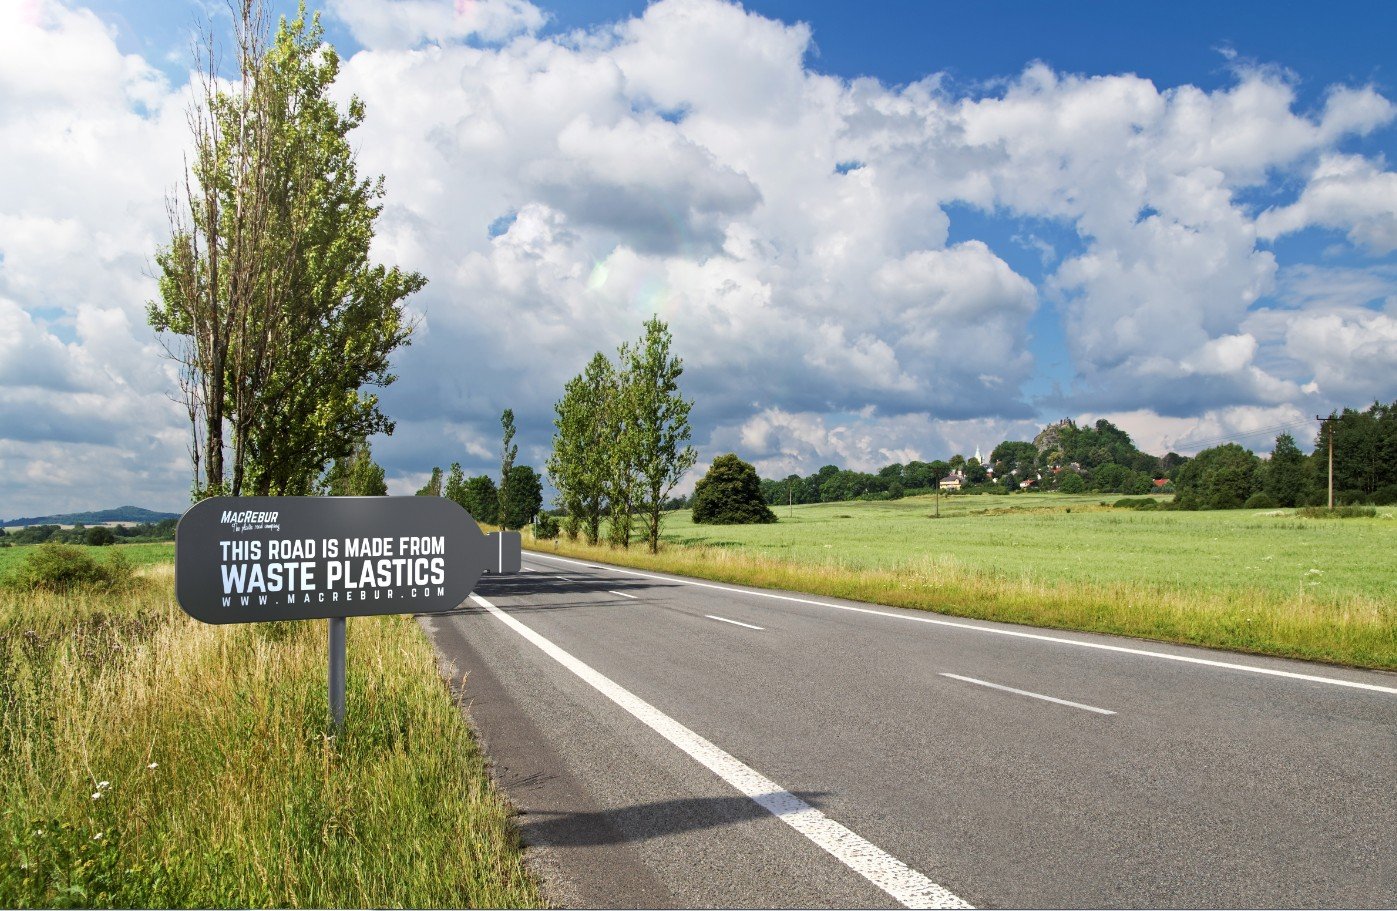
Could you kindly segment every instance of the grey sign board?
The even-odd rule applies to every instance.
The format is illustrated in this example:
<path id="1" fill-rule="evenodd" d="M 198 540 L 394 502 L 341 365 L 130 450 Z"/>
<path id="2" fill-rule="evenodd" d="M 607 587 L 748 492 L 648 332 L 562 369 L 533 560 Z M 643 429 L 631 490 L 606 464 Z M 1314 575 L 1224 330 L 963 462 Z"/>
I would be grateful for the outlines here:
<path id="1" fill-rule="evenodd" d="M 465 599 L 497 555 L 468 513 L 453 501 L 439 497 L 223 497 L 204 500 L 187 510 L 176 528 L 175 585 L 178 604 L 194 618 L 210 623 L 234 623 L 453 610 Z"/>
<path id="2" fill-rule="evenodd" d="M 487 545 L 490 555 L 486 571 L 491 574 L 520 573 L 522 565 L 522 540 L 521 533 L 516 531 L 504 531 L 500 532 L 491 532 L 486 535 Z"/>

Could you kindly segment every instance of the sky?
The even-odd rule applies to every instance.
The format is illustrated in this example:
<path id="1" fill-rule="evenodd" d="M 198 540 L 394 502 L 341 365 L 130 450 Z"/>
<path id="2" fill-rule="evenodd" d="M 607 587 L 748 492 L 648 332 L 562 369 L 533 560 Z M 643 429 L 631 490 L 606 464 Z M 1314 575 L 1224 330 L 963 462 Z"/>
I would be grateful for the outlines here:
<path id="1" fill-rule="evenodd" d="M 498 473 L 501 410 L 515 410 L 521 460 L 541 468 L 549 452 L 553 403 L 591 355 L 635 338 L 653 313 L 670 324 L 700 460 L 684 491 L 715 456 L 733 450 L 770 478 L 831 464 L 865 470 L 1030 438 L 1047 420 L 1109 418 L 1156 454 L 1234 440 L 1265 453 L 1281 428 L 1310 444 L 1316 415 L 1397 395 L 1397 3 L 820 3 L 783 0 L 552 3 L 523 0 L 326 0 L 324 26 L 343 61 L 335 97 L 363 99 L 368 116 L 352 137 L 361 174 L 386 180 L 373 258 L 425 274 L 430 284 L 408 302 L 419 326 L 380 399 L 397 432 L 371 441 L 393 493 L 413 493 L 435 465 Z M 169 239 L 166 199 L 184 172 L 192 38 L 202 24 L 228 25 L 220 2 L 0 0 L 0 461 L 0 518 L 131 504 L 179 512 L 190 491 L 187 418 L 173 400 L 174 370 L 145 320 L 154 253 Z"/>

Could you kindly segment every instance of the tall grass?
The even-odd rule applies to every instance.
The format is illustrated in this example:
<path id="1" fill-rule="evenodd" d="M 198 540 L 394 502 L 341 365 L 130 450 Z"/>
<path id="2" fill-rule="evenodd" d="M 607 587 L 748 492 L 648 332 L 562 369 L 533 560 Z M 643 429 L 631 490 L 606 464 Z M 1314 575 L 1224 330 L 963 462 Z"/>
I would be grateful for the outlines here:
<path id="1" fill-rule="evenodd" d="M 1032 571 L 1021 571 L 1017 549 L 1002 543 L 1018 517 L 975 517 L 970 533 L 980 536 L 968 547 L 957 546 L 954 525 L 889 521 L 888 504 L 840 503 L 795 526 L 697 527 L 676 516 L 658 555 L 565 541 L 524 542 L 538 551 L 717 580 L 940 612 L 957 616 L 1131 636 L 1156 640 L 1376 668 L 1397 669 L 1397 602 L 1390 584 L 1391 562 L 1362 587 L 1338 588 L 1323 582 L 1324 570 L 1284 567 L 1296 580 L 1284 585 L 1248 585 L 1252 565 L 1206 558 L 1210 552 L 1229 555 L 1237 546 L 1220 542 L 1229 531 L 1201 525 L 1188 514 L 1111 516 L 1110 510 L 1056 515 L 1049 538 L 1036 521 L 1032 527 L 1048 557 L 1030 558 Z M 1156 558 L 1167 567 L 1150 578 L 1114 565 L 1134 556 L 1141 523 L 1169 523 L 1171 533 L 1184 538 L 1196 568 L 1183 578 L 1188 559 Z M 1277 573 L 1278 562 L 1255 554 L 1250 560 Z M 1362 538 L 1350 539 L 1350 558 L 1361 561 Z M 977 564 L 972 556 L 988 550 L 999 557 Z M 1248 530 L 1232 528 L 1234 538 Z"/>
<path id="2" fill-rule="evenodd" d="M 538 906 L 537 886 L 526 871 L 507 806 L 489 782 L 482 755 L 439 677 L 430 647 L 410 617 L 356 618 L 349 623 L 348 708 L 344 730 L 332 736 L 327 727 L 325 623 L 309 622 L 212 627 L 190 620 L 172 604 L 170 566 L 147 570 L 145 582 L 126 595 L 0 592 L 0 695 L 4 700 L 0 812 L 0 903 L 6 906 L 415 907 Z"/>

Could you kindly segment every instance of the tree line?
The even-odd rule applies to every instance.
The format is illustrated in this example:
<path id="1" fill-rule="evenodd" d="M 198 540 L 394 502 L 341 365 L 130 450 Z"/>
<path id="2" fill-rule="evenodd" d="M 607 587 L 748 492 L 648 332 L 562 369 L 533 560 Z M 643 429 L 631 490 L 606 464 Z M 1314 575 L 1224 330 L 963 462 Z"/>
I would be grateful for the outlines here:
<path id="1" fill-rule="evenodd" d="M 810 475 L 760 480 L 761 497 L 769 504 L 802 504 L 851 500 L 884 500 L 933 492 L 953 471 L 960 474 L 965 492 L 1009 494 L 1027 487 L 1071 493 L 1114 493 L 1136 496 L 1152 492 L 1174 493 L 1173 509 L 1207 509 L 1318 506 L 1327 503 L 1329 429 L 1317 431 L 1312 455 L 1303 454 L 1292 435 L 1280 433 L 1269 458 L 1262 458 L 1235 442 L 1206 449 L 1191 458 L 1171 452 L 1159 457 L 1138 449 L 1127 432 L 1104 419 L 1085 427 L 1066 419 L 1046 426 L 1032 442 L 1007 440 L 996 446 L 985 463 L 957 454 L 947 460 L 896 462 L 873 472 L 860 472 L 827 465 Z M 1332 413 L 1324 427 L 1333 429 L 1335 503 L 1385 505 L 1397 503 L 1397 402 L 1387 405 L 1376 402 L 1364 411 L 1348 408 Z"/>
<path id="2" fill-rule="evenodd" d="M 614 364 L 603 352 L 596 352 L 581 373 L 565 384 L 562 398 L 555 404 L 553 447 L 546 468 L 564 513 L 562 530 L 571 540 L 581 536 L 591 545 L 600 541 L 604 519 L 611 545 L 628 549 L 638 520 L 641 534 L 651 553 L 657 552 L 663 511 L 676 484 L 697 458 L 689 444 L 691 402 L 680 394 L 678 381 L 683 372 L 683 360 L 671 352 L 672 337 L 666 324 L 656 316 L 645 322 L 639 340 L 619 346 Z"/>
<path id="3" fill-rule="evenodd" d="M 22 528 L 6 530 L 0 527 L 0 547 L 48 543 L 81 544 L 92 546 L 102 546 L 120 543 L 143 543 L 173 541 L 178 519 L 166 519 L 159 522 L 109 526 L 105 525 L 87 526 L 79 522 L 67 528 L 57 524 L 27 526 Z"/>

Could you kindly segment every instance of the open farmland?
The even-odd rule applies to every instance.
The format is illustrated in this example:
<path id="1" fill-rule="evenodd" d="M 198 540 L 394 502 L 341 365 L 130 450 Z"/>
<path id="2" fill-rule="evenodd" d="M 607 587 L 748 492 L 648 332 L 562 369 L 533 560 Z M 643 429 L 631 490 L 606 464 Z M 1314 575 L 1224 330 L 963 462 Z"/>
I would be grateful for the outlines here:
<path id="1" fill-rule="evenodd" d="M 1397 669 L 1397 519 L 1389 507 L 1370 519 L 1301 519 L 1288 510 L 1199 512 L 1139 511 L 1102 506 L 1100 496 L 1031 495 L 942 497 L 937 520 L 932 497 L 778 507 L 779 522 L 773 525 L 695 526 L 683 510 L 667 516 L 660 556 L 560 543 L 559 550 L 609 561 L 742 582 L 1035 625 L 1108 632 L 1233 649 Z"/>

